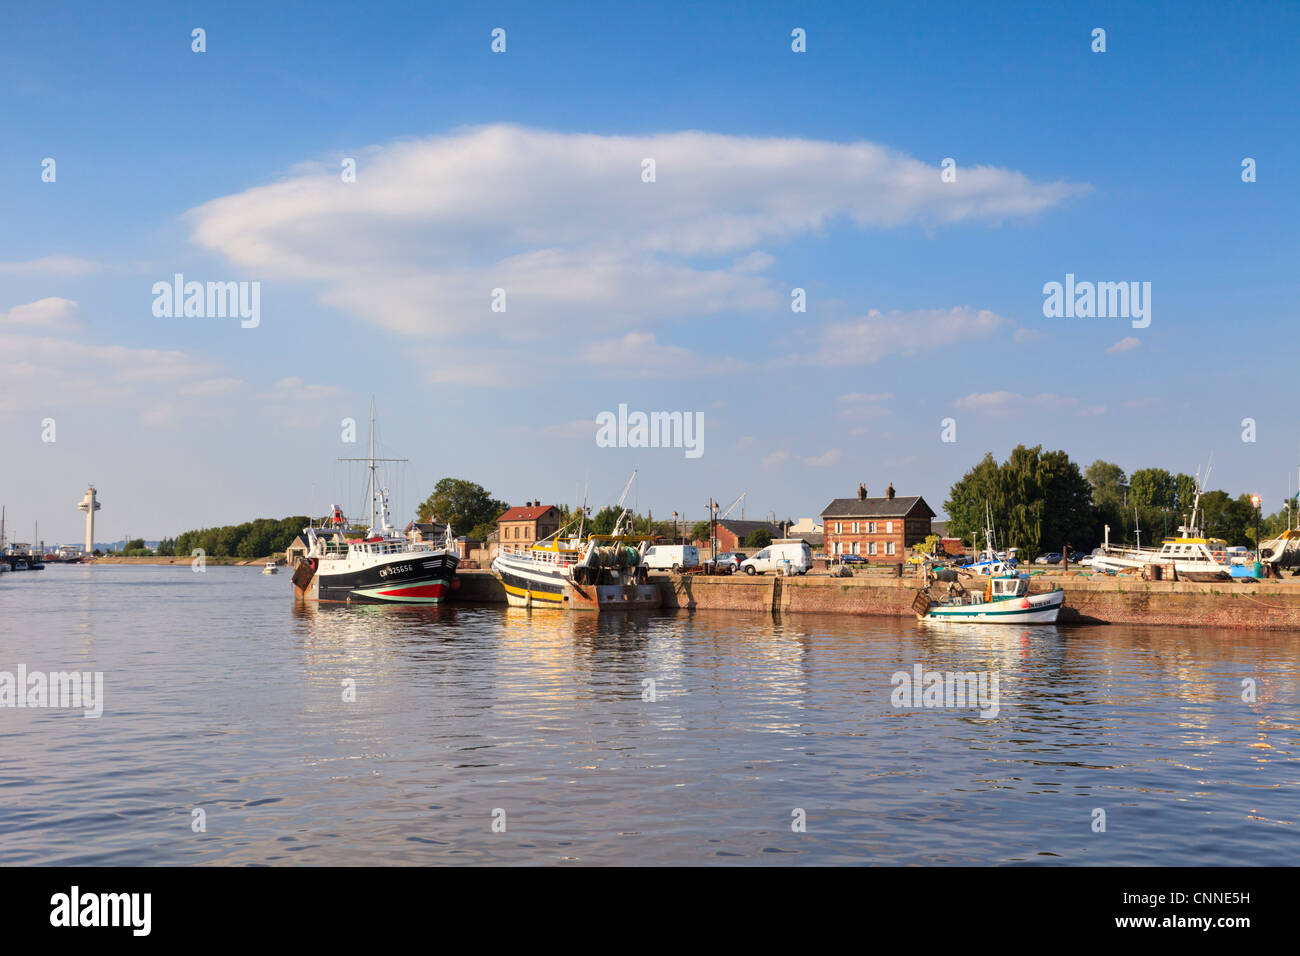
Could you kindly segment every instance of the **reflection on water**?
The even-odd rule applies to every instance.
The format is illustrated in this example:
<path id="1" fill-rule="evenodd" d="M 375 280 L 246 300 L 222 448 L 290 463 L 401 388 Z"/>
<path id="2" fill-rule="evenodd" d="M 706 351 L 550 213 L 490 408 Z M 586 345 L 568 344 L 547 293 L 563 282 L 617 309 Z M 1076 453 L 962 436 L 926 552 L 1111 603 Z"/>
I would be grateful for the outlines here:
<path id="1" fill-rule="evenodd" d="M 96 721 L 65 710 L 0 709 L 0 863 L 858 863 L 1287 864 L 1297 859 L 1298 640 L 1290 635 L 1133 627 L 919 628 L 910 620 L 708 612 L 591 614 L 460 605 L 429 608 L 294 606 L 284 581 L 246 568 L 54 567 L 0 581 L 0 668 L 103 670 L 106 712 Z M 999 679 L 999 716 L 985 720 L 972 708 L 894 708 L 891 676 L 919 664 L 927 671 L 991 673 Z M 792 809 L 807 811 L 807 833 L 791 832 Z M 206 833 L 190 829 L 195 807 L 206 811 Z M 1092 832 L 1093 810 L 1106 810 L 1106 833 Z M 491 831 L 496 809 L 506 811 L 507 832 Z"/>

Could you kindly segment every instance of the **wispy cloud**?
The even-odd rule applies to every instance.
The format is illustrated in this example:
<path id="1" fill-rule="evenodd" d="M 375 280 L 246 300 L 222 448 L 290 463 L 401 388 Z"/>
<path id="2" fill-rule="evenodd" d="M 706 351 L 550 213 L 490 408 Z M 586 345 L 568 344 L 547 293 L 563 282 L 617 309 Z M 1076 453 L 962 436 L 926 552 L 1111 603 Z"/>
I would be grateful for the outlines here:
<path id="1" fill-rule="evenodd" d="M 1107 409 L 1102 405 L 1088 405 L 1075 397 L 1049 393 L 1041 393 L 1029 396 L 1008 391 L 994 391 L 981 393 L 973 393 L 956 400 L 954 406 L 963 410 L 992 415 L 1004 415 L 1025 413 L 1030 411 L 1069 412 L 1082 416 L 1102 415 Z"/>
<path id="2" fill-rule="evenodd" d="M 0 328 L 19 328 L 55 332 L 72 330 L 81 325 L 79 304 L 75 301 L 57 297 L 49 297 L 29 303 L 15 306 L 6 312 L 0 312 Z"/>
<path id="3" fill-rule="evenodd" d="M 803 460 L 806 465 L 814 467 L 828 467 L 838 462 L 842 456 L 842 452 L 838 449 L 832 449 L 821 455 L 803 458 Z"/>
<path id="4" fill-rule="evenodd" d="M 892 355 L 914 355 L 960 342 L 988 336 L 1009 326 L 1011 321 L 988 310 L 973 310 L 968 307 L 958 307 L 949 310 L 881 311 L 874 308 L 860 318 L 830 324 L 817 333 L 822 345 L 817 351 L 797 358 L 800 362 L 826 367 L 872 364 Z"/>
<path id="5" fill-rule="evenodd" d="M 1120 353 L 1130 351 L 1139 348 L 1141 344 L 1140 338 L 1132 337 L 1124 337 L 1105 350 L 1109 353 Z"/>
<path id="6" fill-rule="evenodd" d="M 599 368 L 607 375 L 623 378 L 662 379 L 737 372 L 745 367 L 745 363 L 730 357 L 709 357 L 683 347 L 658 343 L 655 334 L 642 332 L 630 332 L 617 339 L 592 343 L 581 351 L 581 361 Z"/>
<path id="7" fill-rule="evenodd" d="M 70 256 L 48 256 L 30 260 L 0 262 L 0 274 L 37 275 L 51 275 L 67 277 L 75 277 L 99 273 L 111 268 L 107 265 L 96 261 Z"/>
<path id="8" fill-rule="evenodd" d="M 362 158 L 355 183 L 341 183 L 337 166 L 301 167 L 281 182 L 206 202 L 189 213 L 195 242 L 264 277 L 316 282 L 321 302 L 408 335 L 453 335 L 471 320 L 494 324 L 500 336 L 540 336 L 590 323 L 597 315 L 607 327 L 727 312 L 773 310 L 789 298 L 765 273 L 773 258 L 759 246 L 790 241 L 843 221 L 864 229 L 920 224 L 995 223 L 1040 214 L 1088 187 L 1064 182 L 1036 183 L 1016 171 L 986 166 L 965 169 L 959 183 L 941 183 L 938 168 L 876 144 L 679 132 L 644 136 L 572 135 L 498 124 L 377 148 Z M 492 289 L 506 289 L 507 314 L 490 312 Z M 657 182 L 642 182 L 642 159 L 657 162 Z M 718 256 L 732 256 L 731 265 L 717 265 Z"/>

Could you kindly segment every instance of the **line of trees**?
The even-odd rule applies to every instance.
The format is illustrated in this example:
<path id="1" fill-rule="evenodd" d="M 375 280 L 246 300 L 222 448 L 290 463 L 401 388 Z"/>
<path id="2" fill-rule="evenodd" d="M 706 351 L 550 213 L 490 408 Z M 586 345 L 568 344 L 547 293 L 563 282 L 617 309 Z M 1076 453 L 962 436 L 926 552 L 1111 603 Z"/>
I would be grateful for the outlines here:
<path id="1" fill-rule="evenodd" d="M 944 507 L 949 519 L 949 534 L 968 540 L 975 534 L 982 544 L 987 501 L 1000 546 L 1017 547 L 1029 558 L 1068 546 L 1085 551 L 1101 543 L 1107 525 L 1112 543 L 1136 543 L 1140 529 L 1142 542 L 1153 546 L 1176 532 L 1189 516 L 1195 499 L 1196 481 L 1194 477 L 1157 468 L 1143 468 L 1129 475 L 1116 463 L 1096 460 L 1083 471 L 1062 451 L 1043 451 L 1041 445 L 1030 448 L 1020 445 L 1000 465 L 990 452 L 952 487 Z M 1285 528 L 1297 505 L 1294 496 L 1275 514 L 1258 515 L 1249 495 L 1217 490 L 1202 492 L 1200 525 L 1206 535 L 1225 539 L 1230 544 L 1254 547 L 1257 516 L 1261 538 L 1267 539 Z"/>
<path id="2" fill-rule="evenodd" d="M 312 520 L 305 516 L 295 516 L 279 519 L 262 518 L 240 524 L 187 531 L 171 539 L 162 539 L 156 553 L 165 556 L 179 555 L 188 557 L 196 549 L 202 549 L 205 554 L 216 557 L 233 557 L 247 559 L 265 557 L 285 551 L 294 539 Z"/>

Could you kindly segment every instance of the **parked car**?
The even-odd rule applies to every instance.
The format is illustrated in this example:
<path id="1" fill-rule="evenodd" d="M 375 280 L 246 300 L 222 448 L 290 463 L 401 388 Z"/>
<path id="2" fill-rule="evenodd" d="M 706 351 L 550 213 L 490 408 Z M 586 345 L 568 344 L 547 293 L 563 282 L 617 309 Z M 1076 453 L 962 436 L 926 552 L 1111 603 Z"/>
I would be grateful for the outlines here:
<path id="1" fill-rule="evenodd" d="M 846 564 L 864 564 L 868 563 L 866 558 L 859 555 L 849 554 L 835 556 L 834 560 Z"/>
<path id="2" fill-rule="evenodd" d="M 670 570 L 675 573 L 698 566 L 700 562 L 698 548 L 693 545 L 654 545 L 647 550 L 643 560 L 650 570 Z"/>
<path id="3" fill-rule="evenodd" d="M 714 558 L 704 559 L 700 564 L 708 573 L 727 574 L 734 573 L 743 561 L 747 558 L 747 554 L 743 552 L 729 552 L 718 555 Z"/>
<path id="4" fill-rule="evenodd" d="M 768 571 L 781 572 L 787 561 L 793 573 L 804 574 L 812 567 L 812 553 L 808 544 L 801 542 L 774 543 L 756 554 L 740 563 L 739 568 L 750 575 L 764 573 Z"/>
<path id="5" fill-rule="evenodd" d="M 1061 553 L 1055 552 L 1050 552 L 1039 556 L 1035 559 L 1034 563 L 1043 565 L 1054 564 L 1059 564 L 1062 559 Z"/>

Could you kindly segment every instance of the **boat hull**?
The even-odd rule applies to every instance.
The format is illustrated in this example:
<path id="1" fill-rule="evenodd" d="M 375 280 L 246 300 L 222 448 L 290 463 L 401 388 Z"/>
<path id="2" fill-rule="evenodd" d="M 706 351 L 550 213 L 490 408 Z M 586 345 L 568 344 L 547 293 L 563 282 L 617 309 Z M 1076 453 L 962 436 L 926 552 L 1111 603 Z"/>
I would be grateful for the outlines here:
<path id="1" fill-rule="evenodd" d="M 568 583 L 568 576 L 561 567 L 539 565 L 527 558 L 502 553 L 492 562 L 492 569 L 502 582 L 509 606 L 518 607 L 563 607 L 566 602 L 565 589 Z"/>
<path id="2" fill-rule="evenodd" d="M 524 556 L 501 553 L 493 562 L 492 568 L 502 582 L 509 605 L 516 607 L 547 607 L 597 611 L 610 609 L 657 608 L 662 600 L 657 584 L 577 584 L 572 581 L 569 567 L 540 564 Z"/>
<path id="3" fill-rule="evenodd" d="M 313 599 L 323 603 L 416 604 L 438 604 L 449 599 L 456 588 L 455 574 L 459 559 L 450 552 L 428 552 L 424 553 L 403 553 L 383 556 L 384 560 L 362 567 L 331 568 L 330 564 L 347 562 L 321 561 L 307 587 L 300 587 L 295 579 L 295 592 L 305 599 Z"/>
<path id="4" fill-rule="evenodd" d="M 1057 622 L 1065 597 L 1062 590 L 997 601 L 962 605 L 931 605 L 924 615 L 917 615 L 920 620 L 932 623 L 1044 624 Z"/>

